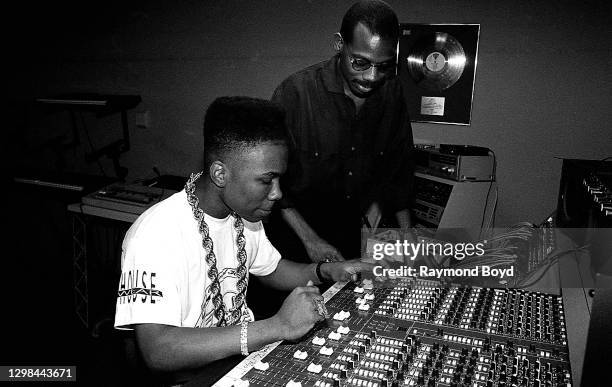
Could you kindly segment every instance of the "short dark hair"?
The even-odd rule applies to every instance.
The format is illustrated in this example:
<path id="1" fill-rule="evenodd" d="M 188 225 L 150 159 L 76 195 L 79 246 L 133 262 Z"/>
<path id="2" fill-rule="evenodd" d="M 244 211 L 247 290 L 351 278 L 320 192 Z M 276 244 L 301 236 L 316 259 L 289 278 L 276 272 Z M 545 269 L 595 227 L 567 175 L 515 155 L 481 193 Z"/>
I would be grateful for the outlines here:
<path id="1" fill-rule="evenodd" d="M 364 24 L 372 34 L 375 34 L 386 40 L 390 40 L 397 42 L 399 35 L 399 22 L 396 14 L 389 4 L 381 0 L 362 0 L 352 5 L 343 17 L 340 32 L 344 41 L 349 44 L 352 42 L 355 27 L 360 23 Z"/>
<path id="2" fill-rule="evenodd" d="M 240 96 L 220 97 L 214 100 L 207 110 L 205 115 L 203 128 L 204 142 L 204 159 L 207 164 L 225 156 L 230 152 L 249 147 L 265 142 L 282 142 L 288 144 L 285 120 L 285 113 L 281 106 L 266 100 Z"/>

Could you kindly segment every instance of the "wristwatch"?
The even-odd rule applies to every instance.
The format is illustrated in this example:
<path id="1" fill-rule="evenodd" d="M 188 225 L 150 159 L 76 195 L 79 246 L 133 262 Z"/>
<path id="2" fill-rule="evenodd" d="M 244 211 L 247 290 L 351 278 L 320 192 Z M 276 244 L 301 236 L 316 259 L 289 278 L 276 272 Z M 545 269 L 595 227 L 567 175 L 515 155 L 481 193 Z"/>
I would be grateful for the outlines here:
<path id="1" fill-rule="evenodd" d="M 328 282 L 323 276 L 320 269 L 323 263 L 327 263 L 331 261 L 328 259 L 326 259 L 326 260 L 318 262 L 316 268 L 316 274 L 320 282 L 323 283 Z"/>

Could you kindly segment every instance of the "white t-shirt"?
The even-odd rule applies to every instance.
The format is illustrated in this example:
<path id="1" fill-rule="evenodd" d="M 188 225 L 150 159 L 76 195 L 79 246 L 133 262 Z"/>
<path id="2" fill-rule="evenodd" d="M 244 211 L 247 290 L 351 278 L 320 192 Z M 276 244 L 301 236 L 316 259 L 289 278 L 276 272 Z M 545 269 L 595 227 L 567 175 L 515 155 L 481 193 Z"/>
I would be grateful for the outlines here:
<path id="1" fill-rule="evenodd" d="M 206 252 L 202 245 L 202 237 L 198 230 L 198 224 L 183 190 L 150 208 L 140 216 L 127 232 L 122 245 L 121 275 L 116 306 L 115 327 L 121 329 L 132 329 L 133 324 L 152 323 L 183 327 L 201 327 L 214 326 L 213 305 L 209 288 L 211 282 L 207 275 Z M 232 215 L 222 220 L 205 215 L 205 221 L 209 228 L 217 261 L 218 276 L 224 301 L 228 311 L 233 305 L 237 284 L 236 269 L 238 263 L 236 237 Z M 261 276 L 269 275 L 275 270 L 280 259 L 280 254 L 267 239 L 261 222 L 253 223 L 243 219 L 246 243 L 247 267 L 250 274 Z M 245 304 L 243 314 L 253 315 Z"/>

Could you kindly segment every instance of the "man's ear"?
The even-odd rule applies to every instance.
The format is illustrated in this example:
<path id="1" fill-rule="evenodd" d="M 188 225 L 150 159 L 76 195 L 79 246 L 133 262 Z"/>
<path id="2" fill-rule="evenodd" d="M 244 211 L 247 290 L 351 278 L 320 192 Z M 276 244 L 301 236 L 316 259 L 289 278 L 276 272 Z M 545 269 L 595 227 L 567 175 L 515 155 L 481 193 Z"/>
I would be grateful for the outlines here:
<path id="1" fill-rule="evenodd" d="M 219 188 L 225 187 L 227 178 L 227 168 L 225 164 L 218 160 L 213 162 L 212 162 L 209 168 L 209 173 L 211 181 Z"/>
<path id="2" fill-rule="evenodd" d="M 333 46 L 334 50 L 338 52 L 339 52 L 342 50 L 344 43 L 342 36 L 339 31 L 334 34 Z"/>

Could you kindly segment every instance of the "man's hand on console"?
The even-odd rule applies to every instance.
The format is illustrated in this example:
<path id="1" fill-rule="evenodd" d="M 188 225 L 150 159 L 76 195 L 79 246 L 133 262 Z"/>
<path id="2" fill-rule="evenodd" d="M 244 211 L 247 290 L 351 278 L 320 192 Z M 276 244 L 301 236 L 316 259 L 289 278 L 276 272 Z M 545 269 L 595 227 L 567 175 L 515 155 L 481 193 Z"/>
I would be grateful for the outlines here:
<path id="1" fill-rule="evenodd" d="M 296 287 L 284 301 L 280 309 L 275 316 L 278 321 L 283 337 L 287 340 L 295 340 L 300 338 L 313 328 L 316 323 L 325 317 L 318 313 L 317 303 L 323 303 L 323 298 L 320 293 L 318 288 L 314 286 Z"/>
<path id="2" fill-rule="evenodd" d="M 329 261 L 331 262 L 344 261 L 345 259 L 339 251 L 333 246 L 323 239 L 319 237 L 313 237 L 308 240 L 304 241 L 304 244 L 309 257 L 313 263 L 317 263 L 321 261 Z"/>
<path id="3" fill-rule="evenodd" d="M 362 261 L 358 259 L 338 262 L 327 262 L 322 264 L 320 268 L 322 274 L 325 279 L 331 282 L 346 281 L 357 281 L 359 277 L 359 273 L 366 272 L 371 273 L 376 264 Z"/>

